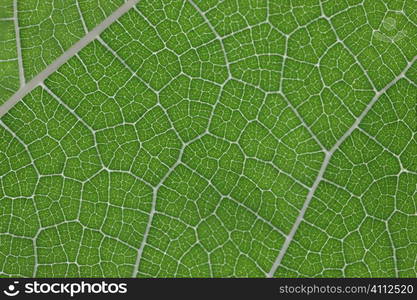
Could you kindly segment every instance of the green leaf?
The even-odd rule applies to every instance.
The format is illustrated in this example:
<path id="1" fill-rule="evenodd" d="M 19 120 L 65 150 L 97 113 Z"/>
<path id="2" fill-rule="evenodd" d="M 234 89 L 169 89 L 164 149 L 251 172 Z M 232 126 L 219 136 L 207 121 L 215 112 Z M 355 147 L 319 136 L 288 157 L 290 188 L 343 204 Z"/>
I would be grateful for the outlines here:
<path id="1" fill-rule="evenodd" d="M 414 0 L 317 1 L 191 0 L 172 1 L 152 0 L 7 1 L 0 4 L 0 104 L 0 238 L 0 276 L 51 277 L 417 277 L 417 39 L 417 6 Z"/>

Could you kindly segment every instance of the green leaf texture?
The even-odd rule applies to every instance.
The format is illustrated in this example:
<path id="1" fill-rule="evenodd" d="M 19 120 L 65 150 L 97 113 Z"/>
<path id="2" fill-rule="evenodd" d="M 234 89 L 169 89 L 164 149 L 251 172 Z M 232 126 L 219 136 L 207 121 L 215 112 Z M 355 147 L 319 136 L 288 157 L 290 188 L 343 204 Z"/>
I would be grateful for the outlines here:
<path id="1" fill-rule="evenodd" d="M 10 96 L 23 86 L 68 49 L 77 41 L 90 31 L 114 10 L 127 0 L 0 0 L 0 105 L 4 103 Z"/>
<path id="2" fill-rule="evenodd" d="M 417 277 L 417 2 L 413 0 L 270 0 L 133 0 L 130 9 L 62 63 L 56 71 L 38 81 L 0 120 L 0 276 L 47 277 Z M 79 0 L 19 1 L 2 0 L 0 20 L 2 31 L 0 38 L 0 99 L 7 100 L 16 90 L 45 69 L 116 10 L 124 1 Z"/>

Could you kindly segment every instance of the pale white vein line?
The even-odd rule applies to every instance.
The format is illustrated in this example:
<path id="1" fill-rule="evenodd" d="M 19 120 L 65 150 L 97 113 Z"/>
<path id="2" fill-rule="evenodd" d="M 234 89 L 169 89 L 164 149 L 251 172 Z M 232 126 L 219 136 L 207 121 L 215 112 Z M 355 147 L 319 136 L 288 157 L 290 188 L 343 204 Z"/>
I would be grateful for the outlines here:
<path id="1" fill-rule="evenodd" d="M 114 57 L 129 71 L 132 75 L 133 76 L 138 79 L 149 89 L 158 94 L 158 91 L 153 88 L 145 81 L 140 77 L 138 76 L 136 71 L 135 71 L 120 57 L 118 53 L 111 48 L 101 37 L 98 37 L 97 40 L 98 42 L 110 52 L 111 52 Z"/>
<path id="2" fill-rule="evenodd" d="M 156 212 L 156 206 L 157 192 L 158 190 L 160 185 L 162 185 L 163 181 L 172 172 L 174 168 L 178 165 L 178 161 L 168 172 L 158 185 L 158 186 L 154 188 L 152 195 L 152 203 L 151 210 L 149 216 L 147 225 L 143 236 L 142 241 L 138 250 L 135 263 L 133 269 L 132 276 L 133 278 L 137 277 L 138 272 L 143 253 L 152 224 L 153 219 Z"/>
<path id="3" fill-rule="evenodd" d="M 267 277 L 272 277 L 275 273 L 277 269 L 280 265 L 283 258 L 292 240 L 296 233 L 299 226 L 302 221 L 313 196 L 317 188 L 323 177 L 323 176 L 331 157 L 331 153 L 327 152 L 323 161 L 322 165 L 320 169 L 317 177 L 307 195 L 306 199 L 300 212 L 290 232 L 286 237 L 283 245 L 269 272 L 268 271 Z"/>
<path id="4" fill-rule="evenodd" d="M 226 79 L 226 81 L 231 78 L 232 78 L 232 76 L 230 68 L 230 63 L 229 63 L 224 44 L 223 39 L 219 34 L 205 14 L 194 2 L 193 0 L 188 0 L 188 1 L 193 7 L 201 16 L 204 20 L 217 39 L 220 43 L 221 48 L 224 55 L 224 56 L 226 67 L 228 74 L 228 79 Z"/>
<path id="5" fill-rule="evenodd" d="M 143 255 L 144 248 L 146 245 L 150 230 L 152 226 L 153 219 L 156 212 L 156 206 L 157 194 L 160 188 L 166 180 L 182 162 L 183 155 L 186 147 L 202 137 L 206 133 L 204 133 L 188 141 L 182 145 L 177 161 L 173 164 L 157 185 L 154 187 L 153 192 L 151 211 L 150 212 L 147 225 L 145 230 L 141 244 L 138 250 L 137 255 L 132 274 L 132 277 L 137 277 L 141 260 Z"/>
<path id="6" fill-rule="evenodd" d="M 50 75 L 88 44 L 92 41 L 108 27 L 139 2 L 139 0 L 129 0 L 121 6 L 102 22 L 65 52 L 30 81 L 23 86 L 8 100 L 0 107 L 0 117 L 7 113 L 14 105 L 41 83 Z"/>
<path id="7" fill-rule="evenodd" d="M 321 181 L 332 156 L 340 146 L 358 127 L 361 122 L 379 98 L 383 94 L 401 79 L 404 78 L 406 73 L 417 60 L 417 56 L 415 56 L 407 65 L 404 70 L 382 89 L 378 91 L 360 115 L 345 133 L 326 154 L 317 177 L 308 193 L 302 208 L 290 232 L 287 236 L 282 247 L 271 268 L 266 277 L 273 277 L 273 276 L 280 265 L 283 258 L 296 233 L 298 228 L 301 223 L 318 186 Z"/>
<path id="8" fill-rule="evenodd" d="M 77 1 L 79 0 L 75 1 L 77 7 L 78 13 L 80 17 L 85 34 L 88 33 L 88 29 L 85 22 L 82 12 L 80 8 L 79 1 Z"/>
<path id="9" fill-rule="evenodd" d="M 20 87 L 24 86 L 25 84 L 25 79 L 23 66 L 22 57 L 20 34 L 20 31 L 18 23 L 18 11 L 17 0 L 13 0 L 13 17 L 15 32 L 16 47 L 18 66 Z M 1 111 L 1 107 L 0 110 L 0 117 L 2 116 Z"/>
<path id="10" fill-rule="evenodd" d="M 394 85 L 401 79 L 405 78 L 405 75 L 407 72 L 411 67 L 417 60 L 417 56 L 414 56 L 412 59 L 406 66 L 401 73 L 397 76 L 389 83 L 383 88 L 377 92 L 373 98 L 368 104 L 364 110 L 361 114 L 355 121 L 353 124 L 345 133 L 335 144 L 329 152 L 334 153 L 345 140 L 351 135 L 354 130 L 358 128 L 359 125 L 362 120 L 367 114 L 378 99 L 383 94 Z"/>
<path id="11" fill-rule="evenodd" d="M 409 83 L 415 87 L 417 87 L 417 84 L 407 77 L 404 78 L 407 80 L 408 84 Z"/>
<path id="12" fill-rule="evenodd" d="M 114 57 L 121 63 L 122 63 L 125 68 L 133 75 L 136 75 L 136 72 L 120 57 L 118 53 L 111 48 L 101 37 L 98 37 L 97 40 L 99 42 L 110 52 L 111 52 Z"/>
<path id="13" fill-rule="evenodd" d="M 336 30 L 332 22 L 331 18 L 330 18 L 325 15 L 322 2 L 320 2 L 321 17 L 325 19 L 328 23 L 336 38 L 337 42 L 338 43 L 352 56 L 359 67 L 364 74 L 367 79 L 375 92 L 377 92 L 377 88 L 376 88 L 375 84 L 369 75 L 366 69 L 358 58 L 353 52 L 346 44 L 344 40 L 340 39 L 339 35 Z M 319 59 L 321 60 L 323 57 Z"/>
<path id="14" fill-rule="evenodd" d="M 298 111 L 292 104 L 291 102 L 285 94 L 281 91 L 276 93 L 280 95 L 284 98 L 284 100 L 291 110 L 296 116 L 298 118 L 302 125 L 308 132 L 313 139 L 318 145 L 323 152 L 324 152 L 327 150 L 326 148 L 321 142 L 316 135 L 312 130 Z"/>

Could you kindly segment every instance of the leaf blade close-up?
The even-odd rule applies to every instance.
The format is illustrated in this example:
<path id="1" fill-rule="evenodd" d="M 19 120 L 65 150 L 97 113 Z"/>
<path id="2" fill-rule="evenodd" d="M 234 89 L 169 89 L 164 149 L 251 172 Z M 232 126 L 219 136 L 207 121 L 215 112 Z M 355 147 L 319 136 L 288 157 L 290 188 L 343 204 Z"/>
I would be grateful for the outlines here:
<path id="1" fill-rule="evenodd" d="M 0 40 L 0 277 L 417 277 L 417 2 L 410 0 L 319 1 L 191 0 L 115 1 L 84 0 L 76 1 L 2 1 L 0 24 L 3 29 Z"/>

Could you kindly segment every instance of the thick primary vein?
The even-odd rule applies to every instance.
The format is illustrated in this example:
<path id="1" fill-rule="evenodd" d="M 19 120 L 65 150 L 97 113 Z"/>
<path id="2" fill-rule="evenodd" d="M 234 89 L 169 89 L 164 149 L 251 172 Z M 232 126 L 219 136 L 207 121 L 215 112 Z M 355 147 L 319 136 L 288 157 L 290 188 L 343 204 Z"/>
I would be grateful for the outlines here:
<path id="1" fill-rule="evenodd" d="M 301 210 L 290 232 L 287 236 L 282 247 L 271 268 L 266 277 L 273 277 L 280 264 L 296 233 L 299 226 L 303 220 L 312 198 L 319 184 L 322 180 L 323 176 L 332 156 L 338 149 L 343 142 L 351 135 L 353 131 L 357 129 L 360 123 L 370 110 L 379 98 L 382 95 L 390 88 L 394 85 L 401 79 L 405 77 L 405 75 L 417 59 L 416 55 L 407 65 L 402 72 L 383 88 L 379 90 L 368 104 L 361 114 L 352 125 L 326 154 L 321 167 L 314 183 L 308 194 Z"/>
<path id="2" fill-rule="evenodd" d="M 0 107 L 0 118 L 4 115 L 26 95 L 41 83 L 50 75 L 88 44 L 93 40 L 114 22 L 140 1 L 138 0 L 129 0 L 114 12 L 101 23 L 88 33 L 81 39 L 47 67 L 30 81 L 23 86 L 8 100 Z M 17 36 L 15 40 L 19 40 Z"/>

